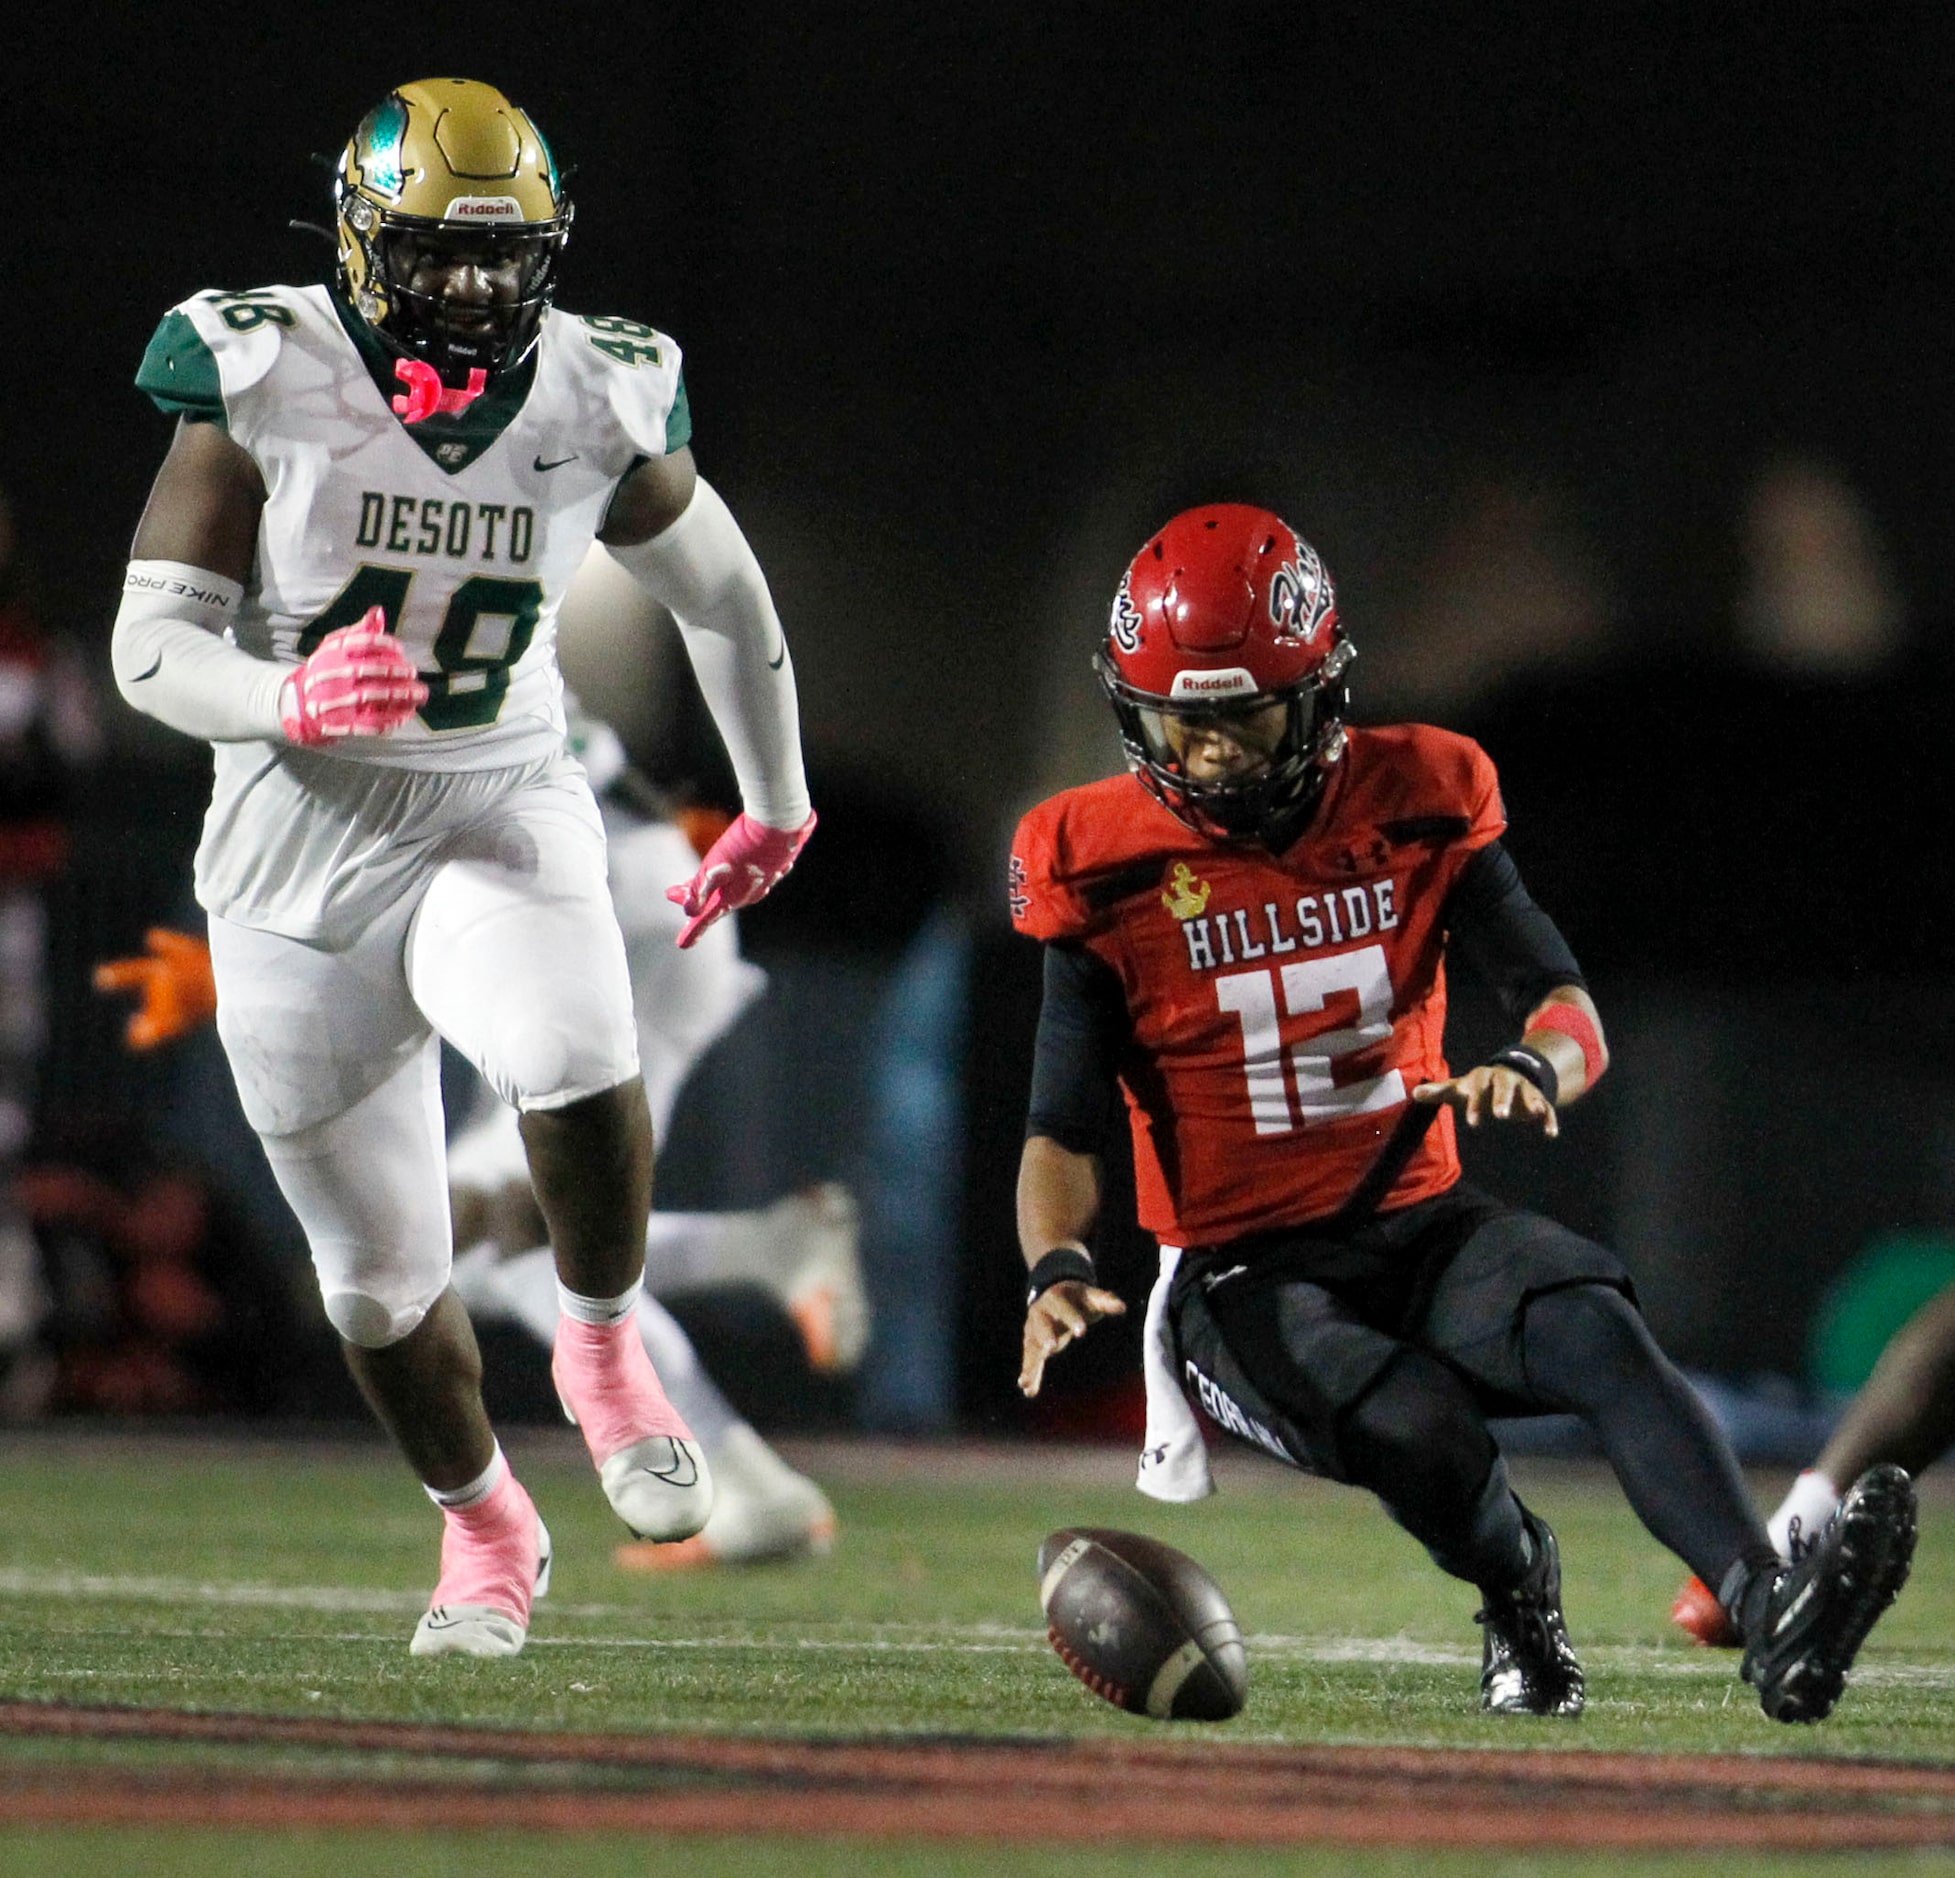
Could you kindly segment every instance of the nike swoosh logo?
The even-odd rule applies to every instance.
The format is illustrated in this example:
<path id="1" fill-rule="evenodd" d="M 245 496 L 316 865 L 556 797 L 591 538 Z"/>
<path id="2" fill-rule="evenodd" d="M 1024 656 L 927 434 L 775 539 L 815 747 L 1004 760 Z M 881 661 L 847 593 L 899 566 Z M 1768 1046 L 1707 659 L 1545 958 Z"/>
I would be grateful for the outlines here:
<path id="1" fill-rule="evenodd" d="M 538 455 L 533 459 L 533 470 L 540 473 L 549 471 L 568 463 L 577 460 L 579 453 L 572 453 L 567 456 L 547 462 Z"/>
<path id="2" fill-rule="evenodd" d="M 777 670 L 782 669 L 786 654 L 786 648 L 783 640 L 779 652 L 767 662 L 770 669 Z"/>
<path id="3" fill-rule="evenodd" d="M 699 1476 L 697 1464 L 692 1454 L 676 1440 L 673 1444 L 673 1459 L 666 1468 L 646 1466 L 642 1470 L 678 1488 L 687 1488 L 697 1483 Z"/>
<path id="4" fill-rule="evenodd" d="M 144 672 L 135 676 L 130 682 L 141 682 L 155 676 L 160 669 L 163 660 L 160 652 L 155 658 L 151 666 Z"/>

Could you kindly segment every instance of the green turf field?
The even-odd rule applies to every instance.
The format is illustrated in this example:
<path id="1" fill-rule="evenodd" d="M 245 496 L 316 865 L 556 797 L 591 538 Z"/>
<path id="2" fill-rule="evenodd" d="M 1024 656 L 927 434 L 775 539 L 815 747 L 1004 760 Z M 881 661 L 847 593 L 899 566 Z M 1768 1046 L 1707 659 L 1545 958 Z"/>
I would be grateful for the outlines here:
<path id="1" fill-rule="evenodd" d="M 836 1500 L 842 1532 L 833 1556 L 804 1564 L 681 1578 L 631 1578 L 610 1564 L 617 1528 L 579 1451 L 555 1435 L 516 1430 L 508 1447 L 557 1539 L 556 1581 L 520 1660 L 489 1664 L 409 1659 L 404 1646 L 433 1574 L 438 1520 L 383 1448 L 14 1436 L 0 1446 L 0 1699 L 577 1730 L 1176 1738 L 1832 1754 L 1955 1763 L 1955 1502 L 1928 1491 L 1915 1580 L 1874 1638 L 1834 1720 L 1813 1730 L 1766 1722 L 1728 1656 L 1691 1648 L 1664 1621 L 1680 1568 L 1638 1529 L 1606 1475 L 1584 1466 L 1519 1463 L 1517 1483 L 1562 1536 L 1570 1628 L 1589 1673 L 1589 1711 L 1578 1723 L 1496 1722 L 1478 1715 L 1474 1593 L 1441 1577 L 1368 1500 L 1248 1460 L 1228 1467 L 1218 1496 L 1193 1508 L 1160 1507 L 1132 1491 L 1128 1456 L 1056 1451 L 813 1450 L 810 1461 Z M 1251 1693 L 1243 1716 L 1213 1729 L 1166 1728 L 1112 1711 L 1072 1680 L 1042 1640 L 1033 1559 L 1042 1536 L 1066 1523 L 1137 1527 L 1191 1551 L 1219 1577 L 1251 1641 Z M 1463 1866 L 1416 1854 L 1124 1853 L 1115 1861 L 940 1846 L 926 1851 L 804 1845 L 768 1864 L 764 1846 L 690 1842 L 685 1870 L 1016 1871 L 1439 1871 Z M 0 1830 L 0 1869 L 10 1873 L 246 1870 L 201 1834 Z M 0 1762 L 228 1755 L 303 1764 L 309 1751 L 0 1742 Z M 1683 1871 L 1691 1861 L 1473 1859 L 1475 1871 Z M 462 1869 L 451 1842 L 431 1834 L 385 1856 L 393 1878 Z M 596 1841 L 558 1842 L 546 1865 L 553 1873 L 630 1869 Z M 277 1851 L 278 1870 L 305 1874 L 314 1840 L 296 1834 Z M 1920 1858 L 1851 1861 L 1854 1870 L 1927 1870 Z M 478 1838 L 467 1869 L 505 1869 Z M 1732 1859 L 1724 1868 L 1752 1872 L 1803 1867 Z M 535 1869 L 511 1840 L 508 1869 Z"/>

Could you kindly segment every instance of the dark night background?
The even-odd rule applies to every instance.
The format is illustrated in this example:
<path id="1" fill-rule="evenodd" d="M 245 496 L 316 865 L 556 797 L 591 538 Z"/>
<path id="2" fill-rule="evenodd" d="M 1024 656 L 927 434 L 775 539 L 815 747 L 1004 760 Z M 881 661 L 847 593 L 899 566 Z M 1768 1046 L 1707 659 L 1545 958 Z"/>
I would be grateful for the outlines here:
<path id="1" fill-rule="evenodd" d="M 932 903 L 966 934 L 965 1180 L 955 1293 L 960 1413 L 993 1422 L 1016 1412 L 999 1376 L 1017 1332 L 1008 1203 L 1035 965 L 1004 932 L 992 884 L 1016 812 L 1118 761 L 1084 665 L 1121 567 L 1155 524 L 1195 500 L 1255 499 L 1281 511 L 1325 553 L 1357 646 L 1359 716 L 1425 715 L 1482 737 L 1506 776 L 1516 858 L 1587 964 L 1617 1045 L 1617 1072 L 1553 1152 L 1502 1146 L 1477 1172 L 1626 1247 L 1660 1332 L 1691 1362 L 1799 1373 L 1823 1285 L 1876 1235 L 1955 1225 L 1955 1110 L 1945 1094 L 1950 539 L 1949 120 L 1955 17 L 1934 6 L 1780 8 L 1767 20 L 1644 6 L 1518 11 L 1214 3 L 1204 7 L 364 7 L 43 12 L 8 48 L 15 125 L 5 273 L 11 375 L 0 455 L 39 612 L 103 677 L 110 748 L 78 798 L 78 878 L 56 890 L 57 1046 L 46 1084 L 53 1125 L 138 1111 L 156 1071 L 113 1055 L 114 1018 L 71 989 L 79 970 L 171 910 L 201 797 L 200 752 L 132 717 L 106 690 L 106 642 L 126 547 L 168 429 L 129 383 L 156 318 L 193 290 L 322 278 L 330 251 L 286 222 L 329 217 L 317 166 L 393 83 L 452 70 L 496 82 L 532 112 L 569 168 L 577 211 L 561 302 L 655 321 L 685 345 L 698 457 L 754 540 L 793 638 L 824 840 L 749 934 L 792 1010 L 803 964 L 881 986 Z M 1844 560 L 1871 636 L 1848 653 L 1786 656 L 1756 630 L 1770 546 L 1790 529 L 1791 587 Z M 575 670 L 664 774 L 700 767 L 695 725 L 607 640 Z M 1789 494 L 1776 537 L 1758 504 L 1770 486 Z"/>

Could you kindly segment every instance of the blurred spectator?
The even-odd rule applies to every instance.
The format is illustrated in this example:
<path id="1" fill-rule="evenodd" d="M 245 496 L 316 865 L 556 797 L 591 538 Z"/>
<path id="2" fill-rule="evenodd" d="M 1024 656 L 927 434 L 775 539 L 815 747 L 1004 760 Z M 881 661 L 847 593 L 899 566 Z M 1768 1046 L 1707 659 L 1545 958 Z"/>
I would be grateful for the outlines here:
<path id="1" fill-rule="evenodd" d="M 0 1413 L 16 1413 L 15 1401 L 31 1404 L 37 1389 L 34 1338 L 49 1303 L 31 1233 L 7 1190 L 6 1172 L 14 1166 L 34 1130 L 38 1072 L 48 1028 L 46 885 L 67 863 L 74 776 L 99 750 L 100 734 L 92 696 L 79 666 L 44 633 L 33 603 L 31 578 L 20 549 L 11 506 L 0 492 Z"/>
<path id="2" fill-rule="evenodd" d="M 1508 477 L 1484 474 L 1462 490 L 1437 541 L 1417 572 L 1415 593 L 1396 618 L 1375 623 L 1356 674 L 1363 717 L 1410 718 L 1455 726 L 1500 687 L 1543 671 L 1563 671 L 1592 663 L 1611 648 L 1618 608 L 1596 550 L 1552 495 Z"/>
<path id="3" fill-rule="evenodd" d="M 193 1164 L 160 1159 L 139 1139 L 117 1132 L 64 1144 L 62 1150 L 18 1169 L 12 1191 L 40 1238 L 50 1299 L 33 1362 L 22 1368 L 36 1379 L 35 1388 L 18 1387 L 9 1406 L 16 1420 L 38 1412 L 94 1412 L 128 1416 L 273 1412 L 302 1400 L 297 1388 L 308 1366 L 296 1299 L 285 1275 Z M 331 1355 L 317 1331 L 310 1342 Z"/>
<path id="4" fill-rule="evenodd" d="M 1955 818 L 1955 779 L 1938 759 L 1943 681 L 1928 646 L 1910 636 L 1900 591 L 1874 519 L 1840 475 L 1799 456 L 1767 463 L 1737 512 L 1740 568 L 1724 622 L 1636 618 L 1615 659 L 1586 672 L 1541 672 L 1451 724 L 1480 738 L 1499 764 L 1508 805 L 1524 834 L 1517 855 L 1535 892 L 1557 907 L 1576 952 L 1591 973 L 1660 971 L 1748 985 L 1791 975 L 1841 983 L 1861 975 L 1943 974 L 1954 899 L 1946 871 L 1920 865 L 1923 836 L 1933 845 Z"/>
<path id="5" fill-rule="evenodd" d="M 1768 464 L 1751 492 L 1742 525 L 1745 572 L 1736 610 L 1737 639 L 1747 662 L 1763 670 L 1820 679 L 1852 679 L 1870 675 L 1895 662 L 1905 649 L 1906 618 L 1889 555 L 1863 502 L 1837 471 L 1809 458 L 1787 454 Z"/>

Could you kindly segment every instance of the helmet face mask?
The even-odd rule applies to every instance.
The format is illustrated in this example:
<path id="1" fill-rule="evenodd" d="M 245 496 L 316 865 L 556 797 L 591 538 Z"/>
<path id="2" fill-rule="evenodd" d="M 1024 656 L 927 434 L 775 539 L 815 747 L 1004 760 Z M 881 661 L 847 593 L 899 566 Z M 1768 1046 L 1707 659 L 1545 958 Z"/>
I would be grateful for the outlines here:
<path id="1" fill-rule="evenodd" d="M 450 379 L 479 366 L 492 376 L 519 364 L 533 346 L 555 289 L 556 267 L 573 215 L 548 146 L 529 118 L 492 87 L 469 80 L 438 79 L 402 86 L 365 117 L 341 157 L 334 185 L 341 289 L 360 315 L 396 353 L 425 360 Z"/>
<path id="2" fill-rule="evenodd" d="M 1314 550 L 1268 510 L 1220 504 L 1178 516 L 1135 558 L 1121 584 L 1096 670 L 1115 712 L 1130 770 L 1171 812 L 1205 838 L 1286 847 L 1307 822 L 1327 776 L 1344 751 L 1348 669 L 1356 654 L 1338 624 L 1333 583 Z"/>

